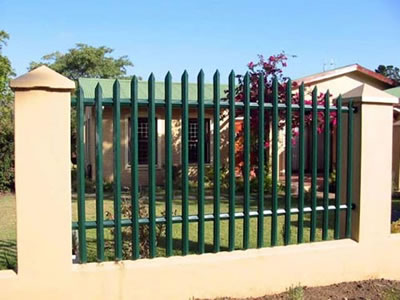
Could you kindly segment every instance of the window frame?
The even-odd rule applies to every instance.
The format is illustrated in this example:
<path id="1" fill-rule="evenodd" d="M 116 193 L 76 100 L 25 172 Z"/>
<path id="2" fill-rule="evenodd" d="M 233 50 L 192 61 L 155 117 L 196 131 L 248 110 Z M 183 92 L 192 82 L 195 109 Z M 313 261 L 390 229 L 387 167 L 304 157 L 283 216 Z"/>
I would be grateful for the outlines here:
<path id="1" fill-rule="evenodd" d="M 204 161 L 206 165 L 211 163 L 211 119 L 209 118 L 204 118 L 205 132 L 205 147 L 204 151 L 205 155 Z M 188 154 L 188 162 L 190 165 L 194 165 L 198 164 L 198 154 L 197 156 L 198 139 L 196 142 L 196 155 L 191 157 L 195 157 L 194 161 L 189 158 L 191 158 L 190 151 L 190 147 L 189 145 Z M 188 144 L 190 144 L 190 123 L 193 123 L 198 124 L 198 118 L 189 118 L 189 137 Z"/>
<path id="2" fill-rule="evenodd" d="M 127 165 L 130 166 L 132 165 L 131 158 L 131 130 L 132 132 L 131 123 L 131 118 L 129 117 L 128 116 L 127 121 L 128 122 L 127 127 L 128 144 L 127 151 Z M 156 162 L 157 166 L 159 161 L 158 156 L 158 118 L 155 118 L 155 133 L 156 131 L 155 138 L 155 146 Z M 140 162 L 140 158 L 138 158 L 138 166 L 141 167 L 148 166 L 148 157 L 146 163 Z M 148 117 L 139 117 L 138 120 L 138 124 L 142 120 L 146 120 L 148 126 Z M 148 148 L 148 138 L 146 139 L 147 145 Z M 140 142 L 138 139 L 138 143 Z"/>

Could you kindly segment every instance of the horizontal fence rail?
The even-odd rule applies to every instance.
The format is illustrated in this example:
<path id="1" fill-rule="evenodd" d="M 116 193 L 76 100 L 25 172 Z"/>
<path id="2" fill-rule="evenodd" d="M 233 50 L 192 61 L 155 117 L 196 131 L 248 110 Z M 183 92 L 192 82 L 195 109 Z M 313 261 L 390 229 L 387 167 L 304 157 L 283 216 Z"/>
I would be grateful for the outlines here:
<path id="1" fill-rule="evenodd" d="M 172 99 L 172 75 L 167 73 L 164 83 L 164 99 L 156 99 L 154 74 L 148 78 L 148 99 L 139 99 L 138 79 L 134 76 L 130 83 L 130 98 L 121 98 L 121 85 L 117 79 L 113 85 L 112 97 L 104 97 L 100 83 L 95 87 L 94 99 L 85 98 L 82 86 L 70 103 L 77 108 L 77 222 L 73 222 L 72 228 L 78 231 L 79 245 L 79 262 L 130 259 L 196 253 L 214 252 L 292 244 L 350 237 L 352 202 L 353 121 L 354 111 L 351 101 L 344 106 L 340 95 L 332 104 L 329 91 L 322 95 L 314 88 L 308 101 L 304 84 L 295 87 L 290 80 L 282 82 L 259 74 L 256 81 L 249 72 L 239 80 L 232 70 L 228 79 L 229 85 L 226 91 L 221 89 L 219 72 L 214 73 L 212 91 L 213 99 L 205 99 L 204 74 L 202 70 L 197 77 L 197 99 L 189 99 L 188 75 L 185 71 L 181 78 L 181 99 Z M 85 192 L 85 123 L 86 109 L 91 109 L 95 118 L 95 139 L 94 156 L 96 192 L 95 199 L 95 221 L 88 220 L 86 204 L 88 196 Z M 113 210 L 105 220 L 104 207 L 106 198 L 104 178 L 106 165 L 103 145 L 107 137 L 103 131 L 111 129 L 104 122 L 106 115 L 112 120 L 112 148 Z M 122 108 L 129 110 L 130 190 L 127 195 L 122 188 L 122 141 L 121 120 Z M 139 109 L 147 114 L 146 145 L 146 169 L 139 167 L 140 150 L 139 145 Z M 164 151 L 157 154 L 157 124 L 160 114 L 165 121 Z M 95 259 L 89 257 L 87 230 L 95 230 Z M 196 163 L 189 154 L 189 148 L 192 144 L 193 128 L 196 128 Z M 207 193 L 206 166 L 209 162 L 212 167 L 211 189 Z M 174 165 L 181 164 L 181 177 L 177 184 L 174 178 Z M 174 142 L 177 134 L 179 142 L 179 162 L 176 162 Z M 157 185 L 157 169 L 163 168 L 163 185 Z M 212 109 L 212 126 L 207 130 L 206 115 Z M 147 185 L 144 189 L 139 172 L 147 172 Z M 157 204 L 163 200 L 163 214 L 157 213 Z M 179 119 L 179 132 L 174 132 L 173 121 Z M 211 198 L 212 213 L 207 212 L 207 202 Z M 179 205 L 180 215 L 175 213 L 177 199 L 181 201 Z M 211 129 L 211 143 L 208 149 L 207 135 Z M 189 173 L 194 167 L 196 171 L 195 181 Z M 122 208 L 126 198 L 129 198 L 129 208 Z M 222 123 L 226 124 L 226 136 L 222 131 Z M 141 200 L 147 208 L 143 216 Z M 284 152 L 284 165 L 278 158 Z M 191 120 L 194 111 L 197 119 L 195 123 Z M 146 197 L 140 196 L 142 189 L 147 193 Z M 195 193 L 190 185 L 196 183 Z M 226 201 L 226 212 L 221 204 Z M 318 158 L 323 161 L 321 170 Z M 226 184 L 222 181 L 226 173 Z M 225 161 L 227 173 L 223 170 Z M 143 248 L 149 251 L 145 256 Z M 105 114 L 106 109 L 113 113 Z M 157 161 L 163 156 L 162 163 Z"/>
<path id="2" fill-rule="evenodd" d="M 204 108 L 214 108 L 215 105 L 213 99 L 204 99 Z M 171 102 L 173 108 L 182 108 L 182 100 L 178 99 L 172 99 Z M 227 98 L 220 98 L 220 102 L 219 104 L 220 108 L 230 108 L 229 101 L 224 100 Z M 112 98 L 103 98 L 102 103 L 103 106 L 112 106 L 113 102 Z M 85 106 L 94 106 L 95 104 L 92 99 L 83 98 L 83 102 Z M 155 103 L 155 107 L 165 107 L 165 100 L 157 99 L 156 98 Z M 130 99 L 125 98 L 121 98 L 120 101 L 121 106 L 130 106 Z M 137 104 L 141 107 L 148 105 L 148 99 L 139 99 Z M 189 100 L 188 103 L 189 107 L 194 108 L 198 108 L 198 101 Z M 235 108 L 244 108 L 245 106 L 244 102 L 235 101 Z M 250 106 L 251 110 L 259 108 L 259 104 L 251 101 Z M 272 110 L 274 105 L 270 103 L 264 103 L 265 109 Z M 299 104 L 292 104 L 291 106 L 293 111 L 300 110 Z M 77 98 L 73 97 L 71 99 L 71 105 L 76 107 L 77 103 Z M 279 110 L 286 109 L 286 103 L 278 103 Z M 305 111 L 311 111 L 314 107 L 311 105 L 304 105 Z M 317 105 L 317 111 L 324 111 L 327 109 L 322 105 Z M 336 111 L 338 107 L 334 106 L 330 106 L 328 111 Z M 348 107 L 343 106 L 341 111 L 348 112 Z"/>
<path id="3" fill-rule="evenodd" d="M 251 218 L 258 218 L 261 214 L 265 217 L 272 216 L 274 212 L 271 210 L 264 210 L 262 214 L 257 211 L 249 211 L 247 215 Z M 97 221 L 85 221 L 85 229 L 97 229 Z M 115 226 L 115 222 L 112 220 L 105 220 L 103 223 L 104 228 L 111 228 Z M 216 218 L 214 214 L 205 214 L 204 217 L 204 221 L 215 221 Z M 172 216 L 172 223 L 183 223 L 183 216 Z M 132 226 L 133 222 L 129 219 L 121 219 L 121 226 Z M 229 213 L 222 213 L 217 217 L 221 220 L 229 220 L 231 216 Z M 166 217 L 157 217 L 154 221 L 158 224 L 165 224 L 167 221 Z M 187 219 L 188 222 L 198 222 L 200 218 L 196 215 L 190 215 Z M 238 212 L 234 214 L 234 219 L 244 219 L 245 215 L 244 212 Z M 149 224 L 150 222 L 149 218 L 139 218 L 139 224 Z M 297 208 L 293 208 L 289 211 L 291 215 L 299 214 L 300 210 Z M 286 209 L 278 209 L 276 212 L 277 215 L 286 215 Z M 309 213 L 313 211 L 313 208 L 309 207 L 304 207 L 302 211 L 304 213 Z M 317 206 L 314 211 L 321 212 L 325 211 L 325 206 Z M 347 210 L 348 208 L 346 204 L 339 205 L 339 210 Z M 329 205 L 328 210 L 332 211 L 336 211 L 337 207 L 334 205 Z M 79 228 L 78 222 L 74 222 L 72 228 L 75 230 Z M 354 204 L 349 209 L 355 209 Z"/>

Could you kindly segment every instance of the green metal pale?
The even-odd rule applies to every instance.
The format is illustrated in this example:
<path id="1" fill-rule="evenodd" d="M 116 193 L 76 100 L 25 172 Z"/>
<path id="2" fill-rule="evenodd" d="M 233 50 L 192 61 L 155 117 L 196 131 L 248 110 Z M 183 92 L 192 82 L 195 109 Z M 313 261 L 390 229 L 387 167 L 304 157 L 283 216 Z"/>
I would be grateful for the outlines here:
<path id="1" fill-rule="evenodd" d="M 324 99 L 325 103 L 324 120 L 324 169 L 323 198 L 324 204 L 323 221 L 322 240 L 328 240 L 329 218 L 329 213 L 328 209 L 329 203 L 329 186 L 330 164 L 330 137 L 331 139 L 330 130 L 330 114 L 329 109 L 330 103 L 330 95 L 328 90 L 325 95 Z"/>
<path id="2" fill-rule="evenodd" d="M 273 106 L 272 113 L 272 209 L 271 232 L 271 246 L 276 246 L 278 237 L 278 213 L 277 215 L 278 207 L 278 145 L 279 136 L 278 125 L 278 81 L 276 77 L 274 77 L 272 85 L 272 108 Z"/>
<path id="3" fill-rule="evenodd" d="M 292 83 L 290 79 L 289 79 L 286 85 L 286 100 L 285 131 L 285 207 L 286 215 L 285 213 L 284 241 L 284 245 L 290 244 L 291 240 L 291 205 L 292 197 L 291 193 L 292 171 L 292 107 L 291 109 L 292 101 Z"/>
<path id="4" fill-rule="evenodd" d="M 84 113 L 83 92 L 81 87 L 78 92 L 77 113 L 77 178 L 78 216 L 78 222 L 79 226 L 78 230 L 79 244 L 79 259 L 81 263 L 87 262 L 87 250 L 86 231 L 84 225 L 86 220 L 85 203 L 85 156 L 84 133 Z"/>
<path id="5" fill-rule="evenodd" d="M 346 219 L 346 238 L 351 238 L 352 211 L 352 207 L 353 187 L 353 139 L 354 129 L 353 125 L 354 121 L 353 101 L 348 101 L 348 125 L 347 156 L 347 183 L 346 196 L 347 200 L 346 202 L 347 206 Z"/>
<path id="6" fill-rule="evenodd" d="M 165 144 L 165 203 L 166 221 L 167 219 L 166 228 L 166 255 L 167 257 L 172 255 L 173 248 L 172 241 L 172 203 L 173 199 L 172 164 L 172 131 L 171 127 L 172 119 L 171 90 L 172 78 L 170 73 L 168 72 L 165 78 Z"/>
<path id="7" fill-rule="evenodd" d="M 189 146 L 188 142 L 189 136 L 189 117 L 188 94 L 188 73 L 185 71 L 182 76 L 181 80 L 182 88 L 182 93 L 181 97 L 182 101 L 182 117 L 182 147 L 181 151 L 182 159 L 182 251 L 183 255 L 188 254 L 189 250 L 189 223 L 188 219 L 189 213 L 188 207 L 189 195 L 189 188 L 188 165 L 188 151 Z"/>
<path id="8" fill-rule="evenodd" d="M 317 92 L 317 87 L 315 87 L 312 92 L 312 151 L 311 166 L 312 170 L 311 175 L 311 205 L 312 209 L 311 216 L 310 241 L 313 242 L 316 238 L 316 231 L 317 213 L 316 209 L 317 203 L 317 184 L 318 152 L 318 113 L 317 109 L 318 101 Z"/>
<path id="9" fill-rule="evenodd" d="M 150 258 L 154 258 L 157 254 L 156 233 L 156 205 L 155 201 L 156 195 L 156 176 L 155 172 L 156 164 L 156 147 L 155 142 L 156 132 L 156 128 L 155 121 L 156 123 L 155 112 L 155 79 L 153 74 L 151 74 L 148 81 L 148 170 L 149 200 L 149 216 L 150 222 L 149 227 L 150 251 Z"/>
<path id="10" fill-rule="evenodd" d="M 213 183 L 214 207 L 213 206 L 214 216 L 214 238 L 213 240 L 214 244 L 214 253 L 220 252 L 220 186 L 220 169 L 221 165 L 220 156 L 220 75 L 217 69 L 214 75 L 213 79 L 214 93 L 214 120 L 213 161 L 214 174 Z"/>
<path id="11" fill-rule="evenodd" d="M 340 95 L 337 99 L 336 104 L 337 108 L 338 108 L 336 116 L 336 157 L 336 180 L 335 203 L 335 208 L 336 206 L 335 215 L 334 239 L 340 239 L 340 206 L 341 198 L 340 200 L 341 193 L 341 189 L 342 167 L 342 149 L 343 145 L 342 140 L 342 98 Z"/>
<path id="12" fill-rule="evenodd" d="M 114 84 L 113 93 L 113 160 L 113 164 L 114 172 L 113 170 L 114 180 L 113 188 L 114 194 L 114 218 L 115 222 L 114 233 L 114 238 L 115 260 L 122 260 L 122 240 L 121 217 L 121 129 L 120 122 L 121 118 L 120 103 L 120 87 L 119 82 L 117 79 Z"/>
<path id="13" fill-rule="evenodd" d="M 265 158 L 264 154 L 265 150 L 265 133 L 264 135 L 265 127 L 264 119 L 265 115 L 264 104 L 265 87 L 264 78 L 263 74 L 260 74 L 258 84 L 258 100 L 259 104 L 258 117 L 259 121 L 258 128 L 258 208 L 257 231 L 257 248 L 263 247 L 264 243 L 264 217 L 263 213 L 264 209 L 264 162 Z"/>
<path id="14" fill-rule="evenodd" d="M 198 117 L 197 121 L 198 125 L 198 137 L 197 135 L 198 143 L 197 147 L 198 151 L 197 155 L 198 163 L 197 165 L 198 183 L 197 195 L 198 199 L 198 214 L 199 218 L 198 229 L 198 253 L 200 254 L 204 253 L 205 248 L 204 241 L 205 232 L 204 215 L 204 200 L 205 196 L 204 185 L 204 178 L 205 170 L 204 166 L 205 162 L 205 121 L 204 98 L 204 73 L 202 69 L 198 76 Z"/>
<path id="15" fill-rule="evenodd" d="M 229 76 L 229 91 L 228 95 L 229 99 L 229 217 L 229 241 L 228 250 L 232 252 L 235 248 L 235 207 L 236 203 L 235 199 L 236 195 L 235 176 L 235 147 L 236 135 L 235 120 L 236 116 L 235 107 L 235 74 L 232 70 Z"/>
<path id="16" fill-rule="evenodd" d="M 304 83 L 301 83 L 299 90 L 299 104 L 300 108 L 299 113 L 299 159 L 298 182 L 298 205 L 299 209 L 298 222 L 298 228 L 297 243 L 303 243 L 304 237 L 303 238 L 304 226 L 304 183 L 305 161 L 305 120 L 304 97 Z"/>
<path id="17" fill-rule="evenodd" d="M 131 144 L 131 196 L 132 218 L 132 238 L 133 250 L 132 257 L 134 260 L 140 258 L 139 235 L 139 191 L 138 160 L 138 116 L 139 118 L 138 109 L 138 96 L 137 79 L 135 75 L 131 82 L 131 114 L 130 118 L 131 126 L 131 134 L 130 138 Z"/>
<path id="18" fill-rule="evenodd" d="M 96 217 L 97 227 L 96 231 L 97 245 L 97 261 L 104 261 L 104 228 L 103 224 L 104 218 L 104 209 L 103 202 L 104 198 L 103 189 L 104 191 L 103 184 L 103 118 L 102 97 L 102 93 L 101 86 L 97 84 L 95 94 L 95 100 L 96 104 L 95 108 L 96 112 L 96 144 L 95 148 L 96 172 Z"/>
<path id="19" fill-rule="evenodd" d="M 243 175 L 244 185 L 244 201 L 243 206 L 244 211 L 243 234 L 243 248 L 247 250 L 249 246 L 250 224 L 249 212 L 250 210 L 250 78 L 247 72 L 244 77 L 244 105 L 245 103 L 244 112 L 244 147 L 243 156 L 244 165 L 243 169 L 244 177 Z"/>

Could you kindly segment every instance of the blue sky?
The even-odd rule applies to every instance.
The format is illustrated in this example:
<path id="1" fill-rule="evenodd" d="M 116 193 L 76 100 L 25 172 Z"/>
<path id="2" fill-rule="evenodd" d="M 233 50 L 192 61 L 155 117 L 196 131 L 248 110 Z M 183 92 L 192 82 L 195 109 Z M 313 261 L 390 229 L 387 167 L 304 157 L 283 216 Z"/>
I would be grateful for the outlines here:
<path id="1" fill-rule="evenodd" d="M 379 64 L 391 64 L 400 66 L 400 0 L 341 1 L 314 0 L 282 1 L 237 1 L 233 0 L 215 1 L 172 1 L 70 1 L 14 1 L 0 0 L 0 28 L 8 32 L 11 37 L 3 53 L 10 58 L 18 75 L 25 73 L 30 61 L 38 60 L 44 55 L 57 50 L 64 52 L 79 42 L 97 46 L 105 45 L 115 49 L 114 56 L 128 55 L 135 66 L 128 70 L 128 74 L 137 74 L 145 78 L 153 71 L 157 80 L 162 80 L 169 69 L 177 82 L 184 69 L 188 70 L 192 82 L 201 67 L 206 72 L 206 81 L 211 81 L 212 74 L 218 67 L 224 79 L 232 68 L 238 73 L 245 72 L 247 62 L 256 60 L 257 54 L 271 55 L 284 51 L 298 56 L 289 60 L 285 74 L 295 78 L 322 71 L 324 63 L 328 63 L 333 59 L 336 67 L 357 63 L 374 70 Z"/>

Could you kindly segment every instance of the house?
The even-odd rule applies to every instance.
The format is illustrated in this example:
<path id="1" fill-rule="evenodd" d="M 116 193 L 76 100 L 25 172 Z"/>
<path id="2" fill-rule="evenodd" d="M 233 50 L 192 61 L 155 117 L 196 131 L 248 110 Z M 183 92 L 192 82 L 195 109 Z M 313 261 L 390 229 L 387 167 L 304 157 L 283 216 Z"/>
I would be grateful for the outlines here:
<path id="1" fill-rule="evenodd" d="M 400 104 L 394 106 L 394 113 L 393 136 L 393 154 L 392 163 L 393 185 L 393 189 L 398 190 L 400 189 Z M 399 98 L 400 101 L 400 86 L 395 88 L 387 89 L 386 92 L 390 94 Z"/>
<path id="2" fill-rule="evenodd" d="M 328 89 L 331 96 L 330 99 L 333 106 L 338 96 L 354 89 L 364 84 L 371 86 L 380 90 L 386 90 L 393 87 L 397 84 L 392 80 L 384 76 L 357 64 L 350 65 L 323 72 L 307 76 L 294 80 L 299 85 L 304 82 L 306 92 L 310 94 L 313 88 L 317 87 L 319 93 L 325 93 Z M 310 167 L 310 151 L 307 149 L 311 149 L 311 132 L 309 128 L 305 132 L 306 137 L 306 141 L 305 145 L 306 149 L 306 169 Z M 336 144 L 335 131 L 331 136 L 331 158 L 330 160 L 332 169 L 336 162 L 335 151 Z M 298 168 L 298 161 L 296 158 L 298 155 L 298 143 L 295 143 L 293 151 L 294 158 L 293 161 L 293 169 L 295 173 Z M 323 149 L 323 134 L 322 132 L 318 138 L 318 149 L 322 151 Z M 318 156 L 318 169 L 322 171 L 323 165 L 323 156 Z"/>
<path id="3" fill-rule="evenodd" d="M 130 186 L 130 108 L 126 106 L 121 106 L 121 157 L 122 173 L 121 178 L 123 186 Z M 112 137 L 113 133 L 112 116 L 112 108 L 104 105 L 103 114 L 103 145 L 104 167 L 104 181 L 113 181 L 113 160 Z M 87 174 L 91 179 L 95 179 L 95 109 L 92 105 L 85 110 L 85 150 Z M 145 107 L 139 107 L 138 133 L 139 141 L 139 177 L 140 185 L 147 185 L 148 178 L 147 157 L 147 132 L 148 128 L 147 117 L 147 111 Z M 156 180 L 158 184 L 164 184 L 164 152 L 165 118 L 164 109 L 156 107 Z M 189 176 L 195 176 L 197 168 L 197 109 L 189 108 Z M 95 79 L 81 78 L 78 85 L 83 89 L 85 98 L 94 99 L 95 86 L 100 83 L 103 93 L 103 98 L 112 98 L 114 79 Z M 172 130 L 173 164 L 179 167 L 181 163 L 181 145 L 180 141 L 181 131 L 181 110 L 173 107 L 172 118 Z M 205 129 L 206 133 L 205 142 L 205 158 L 206 166 L 212 166 L 213 128 L 213 108 L 205 108 Z M 120 80 L 121 99 L 130 99 L 130 80 Z M 146 81 L 138 81 L 138 99 L 148 99 L 148 87 Z M 155 99 L 164 101 L 164 82 L 155 82 Z M 189 101 L 197 101 L 197 84 L 189 83 L 188 88 Z M 228 140 L 228 119 L 221 119 L 221 140 Z M 204 89 L 205 102 L 213 100 L 213 84 L 205 84 Z M 181 99 L 181 83 L 172 83 L 172 99 Z M 228 153 L 227 143 L 221 143 L 222 147 L 221 152 L 222 163 L 227 163 Z M 221 84 L 221 97 L 229 86 Z"/>
<path id="4" fill-rule="evenodd" d="M 305 82 L 306 92 L 310 92 L 316 85 L 320 93 L 329 90 L 333 104 L 339 94 L 343 94 L 359 86 L 365 84 L 381 90 L 386 90 L 395 86 L 395 82 L 383 76 L 356 64 L 300 78 L 294 81 L 299 84 Z M 130 108 L 122 105 L 121 112 L 121 151 L 122 173 L 122 185 L 130 186 Z M 103 121 L 104 180 L 112 181 L 113 175 L 112 132 L 112 110 L 110 106 L 104 106 Z M 94 107 L 87 107 L 85 125 L 86 159 L 89 178 L 94 179 L 95 169 L 95 114 Z M 147 169 L 147 111 L 145 107 L 139 107 L 139 179 L 141 185 L 146 185 L 148 180 Z M 157 130 L 156 153 L 156 176 L 157 184 L 164 184 L 164 135 L 165 131 L 164 110 L 158 107 L 156 111 L 156 126 Z M 196 176 L 197 162 L 197 112 L 194 108 L 189 111 L 189 150 L 190 176 Z M 113 79 L 87 79 L 81 78 L 78 83 L 83 90 L 85 98 L 94 99 L 95 86 L 100 82 L 104 98 L 112 98 Z M 173 165 L 177 166 L 181 165 L 181 147 L 180 143 L 181 129 L 181 112 L 180 108 L 174 108 L 172 118 Z M 205 161 L 210 167 L 212 162 L 213 132 L 213 108 L 205 108 L 206 138 Z M 221 118 L 221 164 L 228 164 L 228 118 Z M 311 139 L 310 128 L 306 128 L 306 171 L 310 170 L 311 154 Z M 279 138 L 280 142 L 279 151 L 279 173 L 284 174 L 284 135 L 282 131 Z M 120 80 L 121 90 L 121 99 L 130 99 L 130 80 Z M 164 102 L 164 82 L 156 82 L 155 87 L 155 98 Z M 138 86 L 138 99 L 147 99 L 147 82 L 139 81 Z M 174 83 L 172 89 L 172 99 L 181 99 L 181 83 Z M 293 152 L 293 170 L 295 174 L 298 169 L 298 143 L 295 142 Z M 197 84 L 189 84 L 189 101 L 197 101 Z M 336 142 L 334 133 L 331 137 L 331 167 L 335 166 L 335 148 Z M 212 101 L 213 95 L 213 86 L 205 83 L 205 101 Z M 323 132 L 318 138 L 319 144 L 318 149 L 323 150 Z M 323 156 L 318 156 L 318 166 L 321 171 L 323 167 Z M 235 128 L 240 128 L 241 119 L 237 119 Z M 221 94 L 229 87 L 221 85 Z M 227 111 L 223 109 L 223 113 Z"/>

